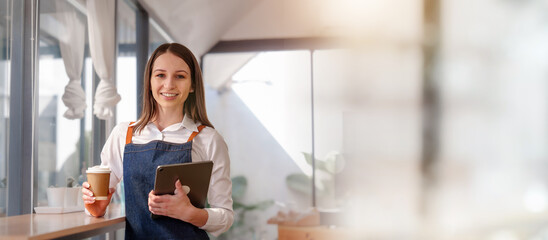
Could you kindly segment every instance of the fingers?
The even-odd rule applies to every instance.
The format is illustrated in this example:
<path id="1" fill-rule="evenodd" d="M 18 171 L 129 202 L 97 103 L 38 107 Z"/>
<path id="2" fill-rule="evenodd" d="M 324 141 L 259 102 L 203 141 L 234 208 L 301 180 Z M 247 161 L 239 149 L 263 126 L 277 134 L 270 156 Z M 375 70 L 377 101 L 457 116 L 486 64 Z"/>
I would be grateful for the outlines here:
<path id="1" fill-rule="evenodd" d="M 82 198 L 85 204 L 93 204 L 95 201 L 95 197 L 93 196 L 93 192 L 89 190 L 89 184 L 86 182 L 84 182 L 82 186 Z M 87 187 L 83 186 L 86 185 L 87 185 Z"/>
<path id="2" fill-rule="evenodd" d="M 154 192 L 155 191 L 151 190 L 148 195 L 149 202 L 150 202 L 152 198 L 156 196 L 155 194 L 154 196 Z"/>
<path id="3" fill-rule="evenodd" d="M 157 215 L 164 215 L 163 210 L 163 200 L 162 196 L 155 195 L 154 192 L 155 191 L 150 191 L 148 197 L 148 207 L 150 212 Z"/>
<path id="4" fill-rule="evenodd" d="M 95 201 L 96 200 L 95 197 L 91 196 L 83 195 L 82 198 L 85 204 L 93 204 Z"/>
<path id="5" fill-rule="evenodd" d="M 84 196 L 85 195 L 93 196 L 93 192 L 90 190 L 89 189 L 89 188 L 82 187 L 81 189 L 83 190 L 81 190 Z"/>
<path id="6" fill-rule="evenodd" d="M 82 182 L 82 199 L 83 199 L 85 204 L 92 204 L 94 203 L 96 199 L 94 196 L 93 192 L 90 190 L 89 191 L 90 185 L 88 182 L 84 182 L 83 184 Z M 109 188 L 109 195 L 108 193 L 109 200 L 115 192 L 117 190 L 114 188 Z"/>
<path id="7" fill-rule="evenodd" d="M 149 211 L 154 214 L 157 215 L 166 215 L 166 212 L 160 208 L 149 206 Z"/>
<path id="8" fill-rule="evenodd" d="M 182 186 L 179 180 L 178 179 L 175 183 L 175 186 L 174 195 L 178 195 L 181 192 L 183 192 L 182 187 Z"/>
<path id="9" fill-rule="evenodd" d="M 181 184 L 180 180 L 177 180 L 175 183 L 175 187 L 176 187 L 175 191 L 175 195 L 178 195 L 178 193 L 184 193 L 186 195 L 190 192 L 190 188 L 188 186 L 184 185 Z"/>
<path id="10" fill-rule="evenodd" d="M 164 202 L 164 198 L 163 197 L 159 195 L 155 195 L 153 191 L 150 191 L 148 197 L 149 206 L 151 203 L 156 204 L 162 203 Z"/>

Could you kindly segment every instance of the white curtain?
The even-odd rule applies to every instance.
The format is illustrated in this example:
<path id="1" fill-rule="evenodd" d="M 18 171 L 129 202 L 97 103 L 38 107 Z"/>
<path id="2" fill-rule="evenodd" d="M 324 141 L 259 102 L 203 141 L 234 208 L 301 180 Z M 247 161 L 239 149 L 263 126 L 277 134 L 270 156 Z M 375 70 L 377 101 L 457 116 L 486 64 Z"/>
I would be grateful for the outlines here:
<path id="1" fill-rule="evenodd" d="M 95 70 L 101 79 L 96 89 L 94 107 L 94 114 L 100 119 L 106 120 L 114 116 L 113 112 L 115 106 L 121 99 L 113 82 L 114 78 L 115 42 L 115 1 L 109 0 L 87 0 L 87 14 L 89 29 L 89 33 L 90 51 Z"/>
<path id="2" fill-rule="evenodd" d="M 66 1 L 54 1 L 58 20 L 64 28 L 59 30 L 59 39 L 61 56 L 62 56 L 66 72 L 70 80 L 66 87 L 62 99 L 63 102 L 68 108 L 63 116 L 69 119 L 78 119 L 84 117 L 84 112 L 86 108 L 85 93 L 81 85 L 81 75 L 84 58 L 85 30 L 85 23 L 83 17 L 78 16 L 75 9 L 67 5 Z"/>

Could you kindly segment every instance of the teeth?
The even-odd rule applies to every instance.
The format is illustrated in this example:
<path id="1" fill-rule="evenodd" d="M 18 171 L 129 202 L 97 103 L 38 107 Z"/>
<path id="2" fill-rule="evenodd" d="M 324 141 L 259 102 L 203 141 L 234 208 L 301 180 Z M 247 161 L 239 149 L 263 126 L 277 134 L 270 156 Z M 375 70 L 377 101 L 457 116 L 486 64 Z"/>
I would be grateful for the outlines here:
<path id="1" fill-rule="evenodd" d="M 178 94 L 172 93 L 161 93 L 161 95 L 168 97 L 173 97 L 177 95 Z"/>

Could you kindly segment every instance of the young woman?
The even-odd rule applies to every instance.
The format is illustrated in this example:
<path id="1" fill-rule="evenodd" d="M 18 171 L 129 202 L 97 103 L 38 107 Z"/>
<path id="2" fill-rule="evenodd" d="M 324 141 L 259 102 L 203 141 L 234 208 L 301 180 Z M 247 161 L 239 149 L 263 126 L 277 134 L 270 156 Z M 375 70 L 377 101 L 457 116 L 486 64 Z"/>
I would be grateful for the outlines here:
<path id="1" fill-rule="evenodd" d="M 136 123 L 121 123 L 114 128 L 101 153 L 102 164 L 111 168 L 110 193 L 109 200 L 95 200 L 87 182 L 83 184 L 83 198 L 87 212 L 96 217 L 103 216 L 117 183 L 124 179 L 124 186 L 126 213 L 126 239 L 209 239 L 206 231 L 216 236 L 228 230 L 233 221 L 230 172 L 230 163 L 227 146 L 223 139 L 216 131 L 208 120 L 205 106 L 204 89 L 201 71 L 195 57 L 189 49 L 177 43 L 160 45 L 153 53 L 148 62 L 145 70 L 142 113 Z M 177 163 L 205 161 L 213 160 L 213 167 L 207 199 L 210 207 L 203 209 L 196 208 L 190 202 L 179 181 L 177 181 L 175 195 L 154 195 L 153 189 L 155 170 L 158 165 Z M 151 214 L 168 216 L 163 218 L 151 219 Z"/>

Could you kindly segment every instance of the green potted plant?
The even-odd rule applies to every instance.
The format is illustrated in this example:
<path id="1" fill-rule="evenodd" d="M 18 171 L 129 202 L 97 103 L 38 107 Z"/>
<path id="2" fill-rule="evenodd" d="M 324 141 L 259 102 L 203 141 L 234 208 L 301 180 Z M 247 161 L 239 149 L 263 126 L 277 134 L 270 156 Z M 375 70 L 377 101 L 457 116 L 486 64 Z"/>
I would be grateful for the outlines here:
<path id="1" fill-rule="evenodd" d="M 344 169 L 345 163 L 343 155 L 336 151 L 331 151 L 322 158 L 316 158 L 315 164 L 316 178 L 315 185 L 316 193 L 320 201 L 319 205 L 325 208 L 339 208 L 335 194 L 335 176 Z M 286 176 L 286 183 L 289 189 L 308 195 L 312 193 L 312 177 L 302 173 L 294 173 Z M 312 168 L 312 156 L 310 153 L 302 152 L 307 162 Z"/>
<path id="2" fill-rule="evenodd" d="M 266 200 L 262 201 L 252 204 L 248 204 L 243 202 L 243 197 L 247 189 L 247 181 L 246 177 L 242 176 L 237 176 L 232 178 L 232 193 L 233 203 L 234 217 L 234 221 L 230 229 L 226 232 L 222 234 L 216 239 L 221 240 L 237 239 L 241 239 L 245 236 L 256 236 L 254 227 L 246 225 L 245 217 L 247 212 L 259 210 L 264 210 L 273 205 L 274 201 L 272 200 Z"/>

